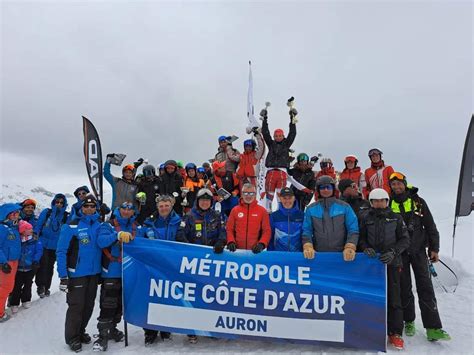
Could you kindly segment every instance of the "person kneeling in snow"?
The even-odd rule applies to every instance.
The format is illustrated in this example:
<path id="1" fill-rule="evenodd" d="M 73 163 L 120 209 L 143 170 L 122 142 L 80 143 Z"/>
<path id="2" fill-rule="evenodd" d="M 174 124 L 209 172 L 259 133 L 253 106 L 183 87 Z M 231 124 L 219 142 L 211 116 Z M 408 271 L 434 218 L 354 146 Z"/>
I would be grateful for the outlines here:
<path id="1" fill-rule="evenodd" d="M 400 215 L 395 214 L 388 206 L 389 198 L 388 194 L 384 189 L 376 188 L 370 192 L 369 197 L 371 208 L 365 213 L 360 221 L 360 230 L 359 249 L 371 258 L 375 258 L 379 252 L 381 254 L 379 259 L 382 263 L 387 264 L 387 327 L 389 341 L 396 349 L 403 349 L 404 342 L 401 336 L 403 331 L 403 311 L 401 301 L 400 278 L 402 263 L 401 254 L 409 247 L 410 241 L 407 229 Z"/>
<path id="2" fill-rule="evenodd" d="M 21 238 L 21 252 L 16 275 L 14 288 L 9 298 L 9 303 L 13 314 L 16 313 L 21 300 L 22 304 L 24 308 L 30 308 L 32 295 L 31 290 L 34 276 L 40 265 L 40 260 L 43 253 L 43 248 L 41 242 L 33 237 L 33 226 L 26 221 L 20 220 L 19 223 L 19 231 Z"/>
<path id="3" fill-rule="evenodd" d="M 113 211 L 113 216 L 108 223 L 103 223 L 99 229 L 98 244 L 102 251 L 102 280 L 100 296 L 100 312 L 97 326 L 99 333 L 98 339 L 94 342 L 93 349 L 96 351 L 106 351 L 108 347 L 108 340 L 112 339 L 118 342 L 122 341 L 124 337 L 123 332 L 117 329 L 117 324 L 120 323 L 122 315 L 122 243 L 128 243 L 134 239 L 137 231 L 137 226 L 135 222 L 136 214 L 134 203 L 126 201 Z"/>

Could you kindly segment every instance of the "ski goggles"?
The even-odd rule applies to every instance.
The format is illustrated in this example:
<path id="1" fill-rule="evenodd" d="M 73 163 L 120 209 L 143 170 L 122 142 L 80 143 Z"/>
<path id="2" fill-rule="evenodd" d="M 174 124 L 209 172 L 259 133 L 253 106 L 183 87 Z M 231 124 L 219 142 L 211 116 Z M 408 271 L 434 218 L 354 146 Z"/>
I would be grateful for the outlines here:
<path id="1" fill-rule="evenodd" d="M 333 165 L 331 164 L 333 163 L 327 162 L 322 162 L 321 161 L 320 166 L 322 169 L 327 168 Z"/>
<path id="2" fill-rule="evenodd" d="M 130 210 L 134 209 L 134 205 L 131 203 L 125 202 L 121 204 L 120 207 L 120 208 L 125 209 L 130 209 Z"/>
<path id="3" fill-rule="evenodd" d="M 22 207 L 30 206 L 31 205 L 35 207 L 36 207 L 37 203 L 36 200 L 32 199 L 27 199 L 23 201 L 21 205 L 22 205 Z"/>
<path id="4" fill-rule="evenodd" d="M 169 202 L 174 203 L 175 200 L 174 197 L 173 197 L 169 195 L 158 195 L 155 200 L 156 203 L 163 202 Z"/>
<path id="5" fill-rule="evenodd" d="M 378 149 L 374 148 L 374 149 L 369 150 L 368 155 L 369 157 L 373 155 L 382 155 L 382 152 Z"/>
<path id="6" fill-rule="evenodd" d="M 197 194 L 197 198 L 201 199 L 212 199 L 213 197 L 213 195 L 211 191 L 207 189 L 200 189 L 198 193 Z"/>
<path id="7" fill-rule="evenodd" d="M 129 170 L 133 173 L 135 172 L 135 168 L 134 164 L 127 164 L 129 165 L 125 165 L 122 170 L 123 171 Z"/>
<path id="8" fill-rule="evenodd" d="M 334 189 L 333 185 L 329 184 L 323 184 L 325 185 L 320 185 L 319 188 L 319 190 L 332 190 Z"/>
<path id="9" fill-rule="evenodd" d="M 245 196 L 255 196 L 256 194 L 256 192 L 242 192 L 242 195 Z"/>
<path id="10" fill-rule="evenodd" d="M 401 173 L 399 172 L 395 172 L 391 174 L 389 178 L 390 182 L 392 180 L 398 180 L 405 181 L 406 179 L 406 177 Z"/>
<path id="11" fill-rule="evenodd" d="M 96 208 L 98 207 L 94 204 L 85 204 L 81 207 L 86 208 Z"/>

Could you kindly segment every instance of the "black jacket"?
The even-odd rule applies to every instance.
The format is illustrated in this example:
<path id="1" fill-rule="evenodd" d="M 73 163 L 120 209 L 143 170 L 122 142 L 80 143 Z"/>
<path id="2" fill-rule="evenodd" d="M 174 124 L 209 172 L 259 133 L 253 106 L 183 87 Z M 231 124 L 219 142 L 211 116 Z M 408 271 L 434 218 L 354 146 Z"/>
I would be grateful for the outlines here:
<path id="1" fill-rule="evenodd" d="M 377 209 L 371 208 L 368 212 L 364 214 L 360 221 L 359 232 L 359 250 L 363 251 L 368 248 L 372 248 L 379 253 L 383 253 L 393 248 L 397 255 L 390 265 L 399 267 L 402 263 L 400 255 L 409 247 L 410 241 L 407 229 L 400 215 L 393 212 L 389 208 L 383 209 Z"/>
<path id="2" fill-rule="evenodd" d="M 289 150 L 295 139 L 296 135 L 296 125 L 290 122 L 289 127 L 289 135 L 280 142 L 275 142 L 270 134 L 267 119 L 264 119 L 262 126 L 262 134 L 266 144 L 269 150 L 266 158 L 265 165 L 268 168 L 289 168 L 290 164 L 290 154 Z"/>
<path id="3" fill-rule="evenodd" d="M 315 191 L 316 181 L 314 177 L 314 173 L 311 169 L 303 170 L 299 169 L 295 163 L 295 166 L 288 171 L 289 175 L 293 177 L 297 181 L 312 191 Z M 313 193 L 307 193 L 297 189 L 297 188 L 292 185 L 291 187 L 297 199 L 304 199 L 306 202 L 306 206 L 310 202 L 313 195 Z"/>
<path id="4" fill-rule="evenodd" d="M 177 171 L 172 174 L 168 174 L 166 171 L 160 178 L 159 187 L 159 193 L 161 194 L 173 196 L 173 193 L 177 193 L 176 201 L 173 209 L 180 215 L 182 215 L 183 209 L 181 203 L 182 201 L 181 192 L 182 194 L 181 187 L 183 187 L 183 179 L 179 172 Z"/>
<path id="5" fill-rule="evenodd" d="M 370 204 L 367 200 L 361 199 L 363 198 L 359 195 L 358 197 L 353 197 L 347 198 L 342 196 L 339 198 L 349 204 L 354 211 L 356 215 L 360 220 L 362 216 L 362 215 L 367 212 L 371 208 Z"/>
<path id="6" fill-rule="evenodd" d="M 138 223 L 142 224 L 144 220 L 151 215 L 156 211 L 156 198 L 159 193 L 160 182 L 161 178 L 155 176 L 150 179 L 144 177 L 140 181 L 138 185 L 138 192 L 144 192 L 146 195 L 146 200 L 145 204 L 140 206 L 140 213 L 137 219 Z"/>
<path id="7" fill-rule="evenodd" d="M 425 200 L 418 196 L 418 188 L 413 187 L 401 195 L 393 195 L 391 203 L 392 211 L 395 204 L 398 204 L 401 216 L 402 216 L 410 235 L 410 247 L 408 250 L 409 253 L 425 252 L 425 248 L 428 248 L 429 253 L 431 251 L 439 252 L 439 233 L 435 223 L 433 217 Z M 403 203 L 409 199 L 411 199 L 411 211 L 405 211 Z"/>

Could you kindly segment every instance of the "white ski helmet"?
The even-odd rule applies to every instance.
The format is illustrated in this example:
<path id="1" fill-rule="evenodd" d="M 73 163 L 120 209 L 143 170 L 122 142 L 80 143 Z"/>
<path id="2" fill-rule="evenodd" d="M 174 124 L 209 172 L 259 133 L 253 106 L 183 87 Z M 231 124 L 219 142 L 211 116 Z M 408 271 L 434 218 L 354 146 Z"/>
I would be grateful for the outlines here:
<path id="1" fill-rule="evenodd" d="M 383 199 L 387 200 L 387 204 L 389 200 L 389 196 L 388 194 L 385 190 L 380 188 L 375 188 L 377 189 L 372 190 L 369 195 L 369 198 L 368 198 L 371 205 L 372 205 L 372 200 L 379 200 Z"/>

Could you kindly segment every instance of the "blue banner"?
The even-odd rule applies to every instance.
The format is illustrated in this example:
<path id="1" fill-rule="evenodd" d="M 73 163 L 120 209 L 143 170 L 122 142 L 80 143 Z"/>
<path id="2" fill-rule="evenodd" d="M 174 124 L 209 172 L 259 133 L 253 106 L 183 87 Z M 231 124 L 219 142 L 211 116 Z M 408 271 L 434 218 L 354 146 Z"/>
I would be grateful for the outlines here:
<path id="1" fill-rule="evenodd" d="M 343 262 L 342 253 L 317 253 L 314 260 L 304 260 L 302 253 L 280 252 L 263 252 L 257 255 L 243 250 L 232 253 L 215 254 L 210 247 L 138 238 L 131 243 L 124 245 L 123 276 L 125 320 L 135 326 L 178 333 L 229 338 L 241 338 L 283 340 L 317 343 L 323 342 L 332 346 L 352 347 L 380 351 L 386 351 L 386 273 L 384 264 L 359 253 L 354 262 Z"/>

